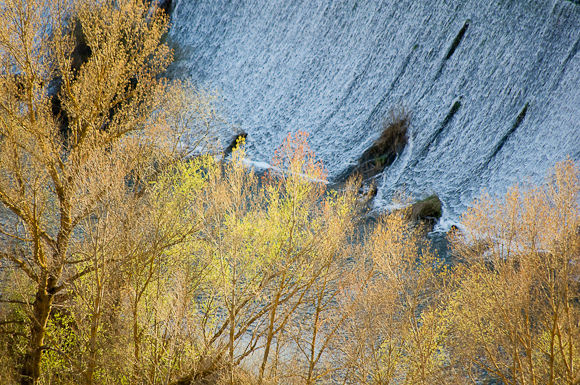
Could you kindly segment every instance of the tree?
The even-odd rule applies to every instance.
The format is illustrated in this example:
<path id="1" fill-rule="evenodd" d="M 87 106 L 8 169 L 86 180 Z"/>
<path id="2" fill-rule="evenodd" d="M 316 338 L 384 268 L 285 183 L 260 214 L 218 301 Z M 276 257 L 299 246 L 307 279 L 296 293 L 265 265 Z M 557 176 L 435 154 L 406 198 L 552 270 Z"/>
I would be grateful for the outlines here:
<path id="1" fill-rule="evenodd" d="M 342 335 L 340 350 L 345 369 L 345 378 L 349 383 L 380 384 L 398 383 L 407 384 L 427 384 L 436 383 L 440 380 L 444 364 L 441 352 L 446 334 L 446 326 L 438 312 L 438 307 L 443 301 L 442 280 L 445 270 L 441 260 L 433 255 L 424 237 L 424 229 L 408 219 L 410 208 L 386 214 L 378 219 L 357 257 L 363 259 L 351 273 L 353 277 L 346 282 L 343 299 L 351 310 Z"/>
<path id="2" fill-rule="evenodd" d="M 485 377 L 494 378 L 506 384 L 577 384 L 580 379 L 580 305 L 579 301 L 580 253 L 580 185 L 578 166 L 569 160 L 556 164 L 544 185 L 525 188 L 518 186 L 512 187 L 504 197 L 495 199 L 485 196 L 461 217 L 466 230 L 454 238 L 453 251 L 459 262 L 456 287 L 449 307 L 454 326 L 449 345 L 450 353 L 458 367 L 465 369 L 462 373 L 475 381 Z"/>
<path id="3" fill-rule="evenodd" d="M 298 132 L 293 138 L 290 134 L 277 151 L 272 162 L 275 172 L 271 172 L 266 184 L 267 216 L 266 226 L 273 229 L 267 241 L 272 265 L 279 271 L 269 292 L 272 299 L 266 322 L 265 343 L 260 370 L 260 378 L 264 378 L 272 349 L 276 347 L 275 362 L 284 361 L 280 356 L 280 348 L 285 343 L 284 336 L 290 339 L 303 364 L 299 365 L 306 383 L 313 383 L 320 374 L 315 371 L 341 323 L 340 316 L 332 319 L 336 323 L 328 328 L 321 328 L 322 318 L 326 317 L 330 325 L 332 312 L 336 312 L 336 297 L 339 292 L 340 274 L 347 269 L 347 260 L 350 256 L 350 243 L 360 211 L 360 203 L 354 187 L 359 181 L 350 179 L 342 192 L 326 191 L 326 172 L 322 164 L 315 160 L 314 152 L 308 146 L 306 133 Z M 272 374 L 281 369 L 272 364 Z"/>
<path id="4" fill-rule="evenodd" d="M 33 384 L 39 380 L 43 353 L 56 348 L 46 339 L 50 316 L 56 302 L 61 303 L 83 292 L 90 317 L 88 359 L 88 368 L 81 369 L 88 384 L 92 382 L 97 348 L 95 343 L 107 291 L 111 289 L 112 264 L 122 265 L 130 260 L 150 261 L 151 252 L 156 255 L 179 240 L 174 231 L 163 233 L 152 231 L 147 254 L 137 253 L 140 245 L 126 241 L 146 215 L 140 215 L 151 196 L 151 180 L 182 154 L 190 152 L 176 139 L 182 137 L 189 117 L 175 113 L 185 105 L 169 103 L 187 99 L 179 84 L 172 85 L 159 77 L 172 59 L 170 48 L 160 42 L 167 29 L 167 17 L 154 6 L 140 0 L 56 2 L 41 0 L 7 0 L 0 5 L 0 208 L 0 255 L 3 267 L 9 271 L 11 282 L 22 282 L 22 292 L 1 290 L 1 301 L 22 306 L 15 314 L 26 314 L 26 348 L 21 359 L 20 384 Z M 195 116 L 209 127 L 216 116 L 207 107 L 207 101 L 200 97 L 197 106 L 208 114 Z M 7 319 L 4 324 L 9 328 L 23 319 Z M 188 141 L 197 145 L 200 138 Z M 89 276 L 91 291 L 86 291 Z"/>
<path id="5" fill-rule="evenodd" d="M 243 164 L 244 152 L 242 147 L 233 151 L 231 162 L 221 166 L 206 165 L 207 186 L 194 199 L 203 203 L 203 224 L 197 236 L 198 241 L 191 245 L 190 253 L 202 268 L 196 294 L 190 297 L 193 319 L 197 319 L 199 358 L 188 375 L 181 378 L 179 383 L 187 383 L 200 378 L 219 375 L 232 381 L 248 358 L 257 363 L 258 382 L 289 374 L 283 370 L 289 359 L 282 348 L 294 344 L 297 321 L 305 333 L 316 327 L 312 318 L 311 305 L 318 293 L 322 282 L 327 293 L 338 290 L 337 275 L 346 265 L 349 236 L 354 229 L 358 205 L 356 189 L 350 187 L 346 192 L 326 194 L 323 169 L 307 146 L 305 133 L 298 133 L 295 137 L 289 136 L 280 147 L 274 160 L 275 167 L 269 175 L 261 180 Z"/>

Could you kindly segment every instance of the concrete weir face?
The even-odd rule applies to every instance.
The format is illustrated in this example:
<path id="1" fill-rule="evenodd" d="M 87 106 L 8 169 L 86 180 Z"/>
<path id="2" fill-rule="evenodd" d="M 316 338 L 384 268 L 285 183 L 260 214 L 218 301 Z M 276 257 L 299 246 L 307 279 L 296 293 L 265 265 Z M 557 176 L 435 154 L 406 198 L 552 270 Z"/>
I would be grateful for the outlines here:
<path id="1" fill-rule="evenodd" d="M 170 76 L 189 79 L 200 86 L 219 89 L 226 101 L 228 119 L 247 133 L 247 153 L 254 162 L 268 162 L 287 134 L 301 130 L 309 133 L 310 145 L 329 170 L 330 179 L 339 179 L 358 159 L 380 134 L 382 121 L 392 108 L 403 106 L 412 113 L 408 146 L 378 178 L 377 209 L 388 204 L 393 193 L 401 189 L 419 197 L 437 193 L 444 203 L 444 220 L 450 223 L 483 191 L 501 194 L 513 183 L 523 181 L 541 181 L 550 167 L 567 157 L 580 161 L 580 4 L 565 0 L 427 0 L 370 1 L 354 0 L 256 0 L 234 1 L 176 0 L 173 5 L 170 40 L 176 48 L 176 61 L 170 69 Z"/>

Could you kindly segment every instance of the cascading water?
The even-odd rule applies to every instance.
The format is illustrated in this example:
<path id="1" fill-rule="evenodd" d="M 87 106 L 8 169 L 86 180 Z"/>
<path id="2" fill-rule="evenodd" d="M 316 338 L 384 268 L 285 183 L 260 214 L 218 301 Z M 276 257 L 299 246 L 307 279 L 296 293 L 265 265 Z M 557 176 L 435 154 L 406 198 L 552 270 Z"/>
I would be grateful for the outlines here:
<path id="1" fill-rule="evenodd" d="M 555 163 L 568 157 L 580 159 L 580 5 L 564 0 L 407 0 L 385 1 L 341 0 L 178 0 L 173 5 L 171 39 L 177 50 L 176 61 L 170 69 L 170 76 L 189 79 L 201 86 L 218 89 L 226 100 L 229 120 L 248 133 L 247 156 L 258 162 L 268 161 L 287 134 L 299 130 L 308 132 L 311 146 L 328 169 L 330 178 L 337 179 L 351 167 L 380 134 L 382 120 L 392 107 L 404 106 L 412 112 L 409 146 L 380 177 L 375 207 L 387 205 L 394 191 L 404 189 L 418 198 L 436 192 L 444 203 L 444 224 L 454 220 L 484 190 L 491 193 L 503 193 L 509 185 L 519 181 L 539 181 Z"/>

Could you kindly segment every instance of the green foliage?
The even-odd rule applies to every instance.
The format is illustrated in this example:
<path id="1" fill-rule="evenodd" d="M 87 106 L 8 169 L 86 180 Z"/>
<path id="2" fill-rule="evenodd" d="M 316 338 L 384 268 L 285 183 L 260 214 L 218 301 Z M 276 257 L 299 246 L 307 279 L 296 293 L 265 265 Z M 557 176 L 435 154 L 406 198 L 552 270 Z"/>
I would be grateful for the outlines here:
<path id="1" fill-rule="evenodd" d="M 46 337 L 52 348 L 46 352 L 43 358 L 41 367 L 43 375 L 42 382 L 47 383 L 69 383 L 78 382 L 79 378 L 78 367 L 75 368 L 75 359 L 79 349 L 83 350 L 82 341 L 78 337 L 75 328 L 75 321 L 73 317 L 64 313 L 59 312 L 55 312 L 50 319 L 47 328 L 49 331 Z"/>

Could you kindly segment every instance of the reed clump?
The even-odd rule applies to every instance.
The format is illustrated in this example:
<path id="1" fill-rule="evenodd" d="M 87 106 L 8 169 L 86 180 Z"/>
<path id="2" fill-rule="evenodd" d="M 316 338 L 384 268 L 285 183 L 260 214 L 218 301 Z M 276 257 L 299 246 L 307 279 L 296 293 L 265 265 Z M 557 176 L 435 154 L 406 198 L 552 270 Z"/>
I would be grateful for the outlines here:
<path id="1" fill-rule="evenodd" d="M 380 173 L 387 167 L 389 167 L 404 149 L 408 142 L 408 132 L 411 121 L 411 113 L 406 107 L 397 107 L 390 110 L 388 114 L 383 119 L 380 136 L 375 141 L 370 148 L 366 150 L 360 158 L 358 164 L 357 169 L 363 176 L 365 180 L 373 177 Z"/>

